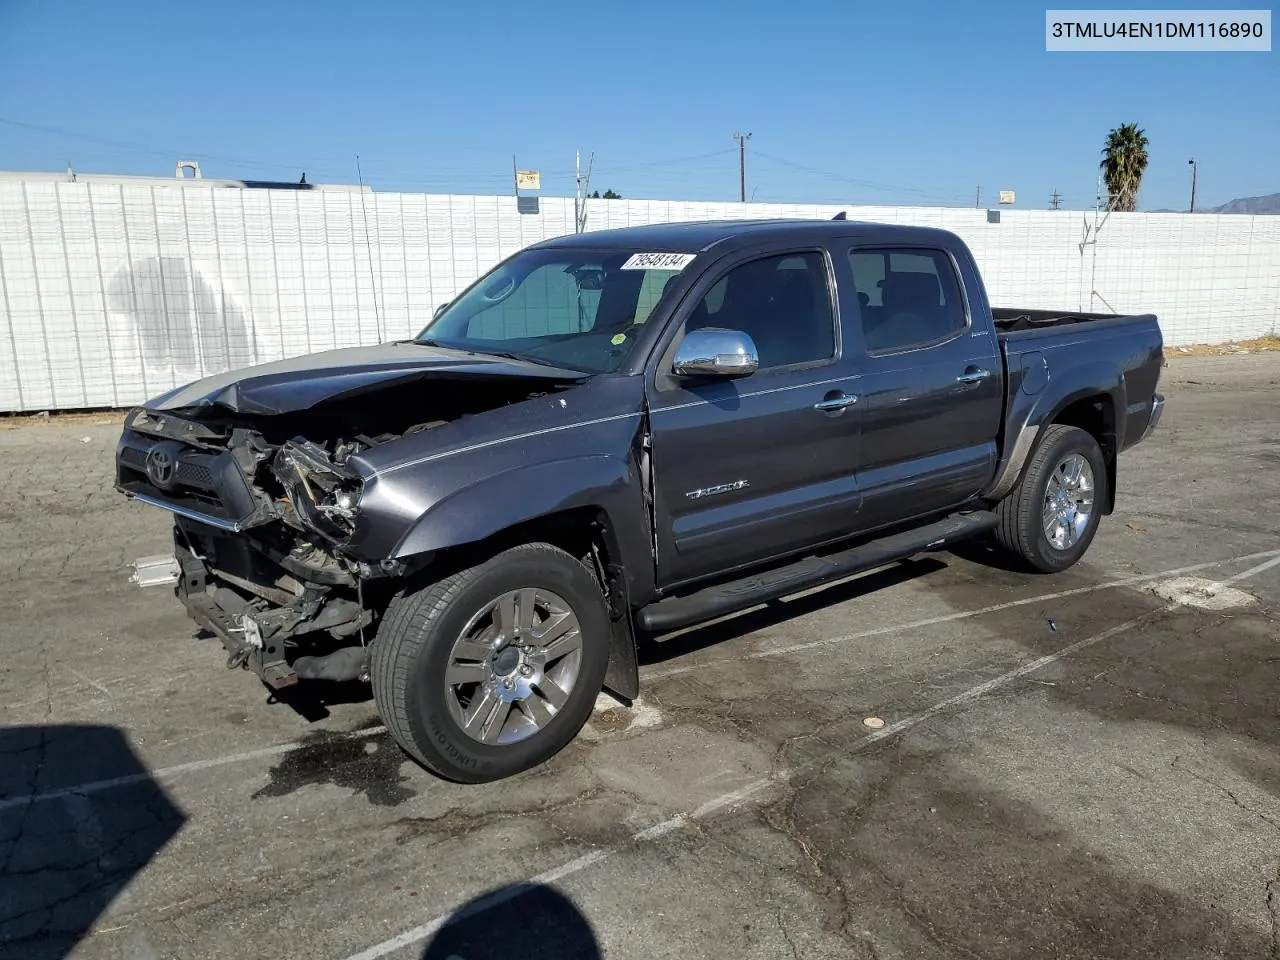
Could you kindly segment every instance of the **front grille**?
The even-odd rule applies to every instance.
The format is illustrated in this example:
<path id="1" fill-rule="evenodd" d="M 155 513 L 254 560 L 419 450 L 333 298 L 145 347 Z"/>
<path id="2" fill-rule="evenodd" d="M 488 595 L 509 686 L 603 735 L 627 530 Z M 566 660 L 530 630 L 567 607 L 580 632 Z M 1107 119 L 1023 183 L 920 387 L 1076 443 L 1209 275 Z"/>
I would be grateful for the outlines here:
<path id="1" fill-rule="evenodd" d="M 216 482 L 212 471 L 202 463 L 195 462 L 195 458 L 207 460 L 207 455 L 187 451 L 180 454 L 175 475 L 175 485 L 208 491 L 216 489 Z M 121 463 L 145 475 L 146 471 L 148 451 L 134 447 L 125 447 L 120 454 Z"/>
<path id="2" fill-rule="evenodd" d="M 187 461 L 180 461 L 176 473 L 176 480 L 178 484 L 206 489 L 213 489 L 214 485 L 213 476 L 207 467 Z"/>
<path id="3" fill-rule="evenodd" d="M 164 490 L 153 485 L 147 473 L 148 456 L 158 441 L 152 437 L 130 432 L 124 437 L 118 453 L 117 482 L 123 490 L 153 497 L 176 506 L 228 520 L 242 520 L 254 512 L 256 503 L 250 484 L 230 452 L 212 453 L 188 446 L 180 448 L 173 447 L 176 459 L 172 483 Z"/>

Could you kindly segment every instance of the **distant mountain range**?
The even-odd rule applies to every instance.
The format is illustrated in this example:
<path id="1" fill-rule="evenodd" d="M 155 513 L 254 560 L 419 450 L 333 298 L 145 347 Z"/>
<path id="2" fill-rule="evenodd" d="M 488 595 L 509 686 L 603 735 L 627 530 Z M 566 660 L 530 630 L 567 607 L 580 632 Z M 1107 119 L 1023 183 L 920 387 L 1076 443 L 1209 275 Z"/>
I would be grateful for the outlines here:
<path id="1" fill-rule="evenodd" d="M 1280 192 L 1268 195 L 1234 199 L 1217 207 L 1198 209 L 1196 213 L 1235 214 L 1280 214 Z M 1165 208 L 1149 212 L 1186 212 L 1185 210 L 1179 211 Z"/>

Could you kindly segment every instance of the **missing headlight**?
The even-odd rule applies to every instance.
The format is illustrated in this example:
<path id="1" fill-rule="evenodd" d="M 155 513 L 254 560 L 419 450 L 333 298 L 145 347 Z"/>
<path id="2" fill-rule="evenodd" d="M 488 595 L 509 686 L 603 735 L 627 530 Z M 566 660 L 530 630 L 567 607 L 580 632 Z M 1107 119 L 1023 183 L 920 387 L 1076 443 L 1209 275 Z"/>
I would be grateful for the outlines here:
<path id="1" fill-rule="evenodd" d="M 361 491 L 358 485 L 349 484 L 333 486 L 316 504 L 317 509 L 323 514 L 331 518 L 338 518 L 353 527 Z"/>
<path id="2" fill-rule="evenodd" d="M 283 487 L 297 520 L 331 540 L 343 540 L 354 532 L 363 482 L 341 466 L 334 464 L 323 449 L 308 441 L 296 440 L 283 444 L 273 462 L 272 469 Z"/>

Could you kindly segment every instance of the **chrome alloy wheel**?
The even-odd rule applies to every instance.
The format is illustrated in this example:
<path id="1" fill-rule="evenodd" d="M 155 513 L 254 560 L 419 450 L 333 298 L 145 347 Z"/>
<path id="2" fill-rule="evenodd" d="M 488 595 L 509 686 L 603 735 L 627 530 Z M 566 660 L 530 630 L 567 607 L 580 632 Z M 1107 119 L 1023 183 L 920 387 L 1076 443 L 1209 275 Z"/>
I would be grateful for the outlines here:
<path id="1" fill-rule="evenodd" d="M 1043 530 L 1051 546 L 1060 551 L 1069 549 L 1078 542 L 1088 527 L 1094 504 L 1094 475 L 1088 460 L 1082 454 L 1071 454 L 1057 465 L 1047 484 L 1042 511 Z"/>
<path id="2" fill-rule="evenodd" d="M 555 593 L 538 588 L 525 588 L 501 594 L 470 619 L 451 649 L 444 679 L 446 703 L 453 718 L 470 738 L 488 745 L 504 745 L 522 741 L 546 727 L 564 706 L 578 678 L 582 657 L 582 640 L 579 620 L 567 602 Z"/>

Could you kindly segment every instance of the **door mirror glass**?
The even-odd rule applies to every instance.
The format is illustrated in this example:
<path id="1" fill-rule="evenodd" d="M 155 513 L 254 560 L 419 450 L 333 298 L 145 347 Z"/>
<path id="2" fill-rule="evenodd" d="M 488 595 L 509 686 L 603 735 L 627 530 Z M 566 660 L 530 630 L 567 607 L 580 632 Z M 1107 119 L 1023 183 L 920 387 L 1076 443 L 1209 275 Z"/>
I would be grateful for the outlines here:
<path id="1" fill-rule="evenodd" d="M 688 332 L 678 346 L 673 365 L 673 373 L 678 376 L 702 376 L 735 377 L 747 376 L 756 371 L 759 361 L 756 347 L 751 337 L 742 331 L 717 328 L 700 328 Z"/>

